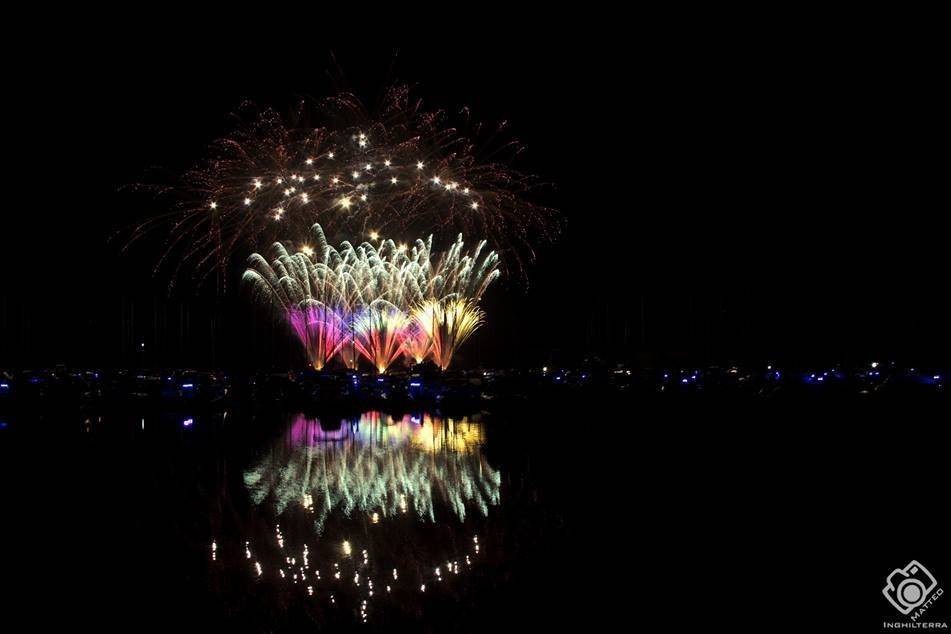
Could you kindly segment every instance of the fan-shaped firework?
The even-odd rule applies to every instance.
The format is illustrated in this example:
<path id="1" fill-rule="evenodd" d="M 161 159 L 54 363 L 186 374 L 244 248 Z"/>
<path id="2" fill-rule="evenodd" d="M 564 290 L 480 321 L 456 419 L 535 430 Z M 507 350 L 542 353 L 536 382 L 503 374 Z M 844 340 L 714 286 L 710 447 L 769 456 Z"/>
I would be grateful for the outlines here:
<path id="1" fill-rule="evenodd" d="M 419 362 L 432 352 L 439 366 L 445 370 L 457 348 L 482 320 L 476 304 L 489 285 L 499 276 L 497 253 L 484 253 L 485 241 L 480 242 L 471 253 L 465 251 L 461 235 L 445 254 L 434 257 L 431 238 L 417 241 L 411 249 L 387 239 L 375 246 L 368 241 L 356 247 L 345 241 L 338 250 L 328 244 L 320 225 L 313 225 L 314 246 L 305 245 L 292 255 L 281 242 L 274 245 L 275 259 L 270 263 L 258 254 L 252 254 L 244 278 L 261 298 L 275 307 L 286 318 L 305 347 L 311 364 L 319 370 L 336 354 L 347 367 L 356 367 L 356 352 L 362 355 L 381 373 L 402 353 Z"/>
<path id="2" fill-rule="evenodd" d="M 404 355 L 413 363 L 418 364 L 422 363 L 430 354 L 432 350 L 432 340 L 429 334 L 414 321 L 416 320 L 411 320 L 407 326 L 404 334 L 402 350 Z"/>
<path id="3" fill-rule="evenodd" d="M 310 362 L 315 369 L 322 369 L 340 350 L 349 340 L 347 326 L 342 320 L 340 315 L 332 309 L 320 304 L 309 304 L 292 310 L 287 313 L 288 319 L 297 336 L 304 345 Z"/>
<path id="4" fill-rule="evenodd" d="M 383 373 L 399 356 L 401 352 L 409 317 L 397 307 L 384 300 L 378 300 L 373 302 L 356 316 L 353 322 L 353 341 L 358 351 L 371 362 L 378 372 Z"/>
<path id="5" fill-rule="evenodd" d="M 426 111 L 405 85 L 388 90 L 376 114 L 370 114 L 353 95 L 345 94 L 315 103 L 302 103 L 293 117 L 282 117 L 271 109 L 258 109 L 246 104 L 238 113 L 236 130 L 213 143 L 207 160 L 185 174 L 182 186 L 160 186 L 160 192 L 184 193 L 173 212 L 137 227 L 134 237 L 168 221 L 173 229 L 164 257 L 177 256 L 180 264 L 188 263 L 201 274 L 225 264 L 237 247 L 257 248 L 288 235 L 295 235 L 317 221 L 334 234 L 344 236 L 447 234 L 462 232 L 482 235 L 518 269 L 532 240 L 552 234 L 554 211 L 527 200 L 537 181 L 511 168 L 511 160 L 522 149 L 517 141 L 498 141 L 506 124 L 490 127 L 471 123 L 464 109 L 462 126 L 453 126 L 444 111 Z"/>
<path id="6" fill-rule="evenodd" d="M 462 344 L 482 323 L 484 314 L 472 300 L 453 298 L 441 301 L 429 300 L 413 310 L 413 320 L 429 341 L 434 362 L 443 370 L 447 369 L 454 354 Z"/>

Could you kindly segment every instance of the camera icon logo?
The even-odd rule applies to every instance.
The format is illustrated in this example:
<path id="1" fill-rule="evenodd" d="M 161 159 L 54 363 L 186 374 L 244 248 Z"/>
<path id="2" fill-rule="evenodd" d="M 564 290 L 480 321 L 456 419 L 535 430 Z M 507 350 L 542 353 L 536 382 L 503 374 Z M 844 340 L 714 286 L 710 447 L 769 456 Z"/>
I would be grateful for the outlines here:
<path id="1" fill-rule="evenodd" d="M 924 603 L 937 584 L 936 580 L 926 568 L 915 560 L 913 560 L 902 569 L 895 569 L 887 578 L 887 583 L 882 592 L 886 599 L 903 615 L 907 615 L 913 610 Z"/>

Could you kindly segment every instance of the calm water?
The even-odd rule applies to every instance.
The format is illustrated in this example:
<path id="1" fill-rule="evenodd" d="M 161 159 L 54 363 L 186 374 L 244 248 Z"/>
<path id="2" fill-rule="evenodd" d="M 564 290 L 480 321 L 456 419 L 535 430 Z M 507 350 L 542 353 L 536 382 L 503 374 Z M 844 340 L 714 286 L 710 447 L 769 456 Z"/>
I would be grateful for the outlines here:
<path id="1" fill-rule="evenodd" d="M 721 624 L 762 631 L 776 615 L 814 625 L 802 589 L 819 608 L 835 606 L 835 618 L 872 627 L 889 613 L 880 595 L 883 575 L 916 556 L 943 579 L 949 577 L 946 401 L 687 399 L 623 401 L 581 398 L 555 403 L 535 402 L 478 412 L 366 412 L 347 414 L 225 410 L 141 410 L 0 412 L 6 569 L 21 597 L 7 604 L 25 608 L 37 627 L 48 622 L 138 630 L 263 632 L 326 631 L 478 631 L 572 627 L 611 630 L 619 617 L 650 630 Z M 815 585 L 816 571 L 834 572 L 836 584 Z"/>
<path id="2" fill-rule="evenodd" d="M 283 609 L 304 613 L 317 622 L 350 621 L 382 623 L 425 616 L 427 604 L 465 603 L 467 592 L 493 573 L 505 547 L 501 522 L 502 474 L 482 453 L 488 434 L 479 416 L 447 417 L 421 413 L 396 416 L 372 411 L 349 417 L 292 415 L 278 438 L 264 445 L 236 478 L 223 483 L 210 505 L 211 529 L 205 550 L 210 582 L 226 602 L 252 594 Z"/>
<path id="3" fill-rule="evenodd" d="M 439 631 L 494 620 L 493 611 L 507 609 L 519 593 L 537 592 L 550 564 L 538 561 L 565 534 L 557 508 L 546 509 L 542 488 L 532 474 L 532 460 L 501 417 L 486 412 L 452 415 L 430 412 L 337 414 L 164 410 L 4 416 L 6 449 L 28 450 L 35 466 L 21 454 L 17 476 L 29 475 L 30 468 L 55 470 L 53 490 L 43 478 L 29 504 L 47 500 L 41 530 L 49 530 L 47 549 L 60 550 L 52 558 L 67 569 L 69 595 L 90 614 L 105 610 L 107 616 L 151 614 L 150 618 L 250 631 L 294 630 L 306 627 L 369 628 L 420 625 Z M 37 556 L 35 573 L 48 564 Z"/>

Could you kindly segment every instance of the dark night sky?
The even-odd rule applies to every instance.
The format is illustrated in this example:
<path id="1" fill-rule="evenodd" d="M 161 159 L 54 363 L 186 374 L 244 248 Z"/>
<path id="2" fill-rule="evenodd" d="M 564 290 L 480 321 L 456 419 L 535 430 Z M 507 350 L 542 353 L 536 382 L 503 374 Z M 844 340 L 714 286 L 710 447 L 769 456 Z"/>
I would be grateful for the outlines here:
<path id="1" fill-rule="evenodd" d="M 944 267 L 946 194 L 947 103 L 923 51 L 883 47 L 875 56 L 859 48 L 790 41 L 789 45 L 666 42 L 654 45 L 495 44 L 492 48 L 437 46 L 399 49 L 333 50 L 350 88 L 369 100 L 392 78 L 414 82 L 428 105 L 455 109 L 468 104 L 482 120 L 508 119 L 528 150 L 519 166 L 557 184 L 552 200 L 568 218 L 558 244 L 541 248 L 529 285 L 501 284 L 485 299 L 490 321 L 465 352 L 467 363 L 506 364 L 573 362 L 595 355 L 608 361 L 853 360 L 884 356 L 939 362 L 949 358 L 947 271 Z M 289 340 L 233 290 L 221 298 L 211 289 L 167 291 L 167 278 L 150 273 L 155 244 L 123 256 L 109 235 L 156 210 L 148 199 L 120 193 L 120 186 L 140 180 L 151 166 L 179 169 L 199 159 L 204 145 L 227 129 L 227 114 L 243 98 L 284 107 L 302 96 L 328 94 L 331 57 L 326 49 L 297 54 L 258 47 L 254 55 L 175 48 L 136 50 L 127 43 L 93 53 L 76 49 L 44 73 L 19 73 L 10 133 L 23 138 L 21 186 L 8 190 L 2 243 L 8 262 L 0 299 L 0 365 L 34 366 L 59 362 L 107 366 L 137 362 L 245 367 L 301 363 Z M 133 347 L 146 340 L 149 357 L 138 359 Z"/>

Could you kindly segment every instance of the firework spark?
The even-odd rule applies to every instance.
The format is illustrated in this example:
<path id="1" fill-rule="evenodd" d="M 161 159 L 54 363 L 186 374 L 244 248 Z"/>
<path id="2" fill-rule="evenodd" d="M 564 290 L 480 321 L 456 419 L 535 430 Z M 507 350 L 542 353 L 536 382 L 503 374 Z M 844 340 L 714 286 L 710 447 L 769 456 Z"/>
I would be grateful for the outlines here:
<path id="1" fill-rule="evenodd" d="M 402 351 L 411 362 L 417 364 L 421 364 L 430 354 L 432 350 L 432 340 L 429 334 L 412 319 L 407 326 L 404 333 Z"/>
<path id="2" fill-rule="evenodd" d="M 346 367 L 356 368 L 357 354 L 364 356 L 381 374 L 402 354 L 420 363 L 430 354 L 443 370 L 448 366 L 455 351 L 479 324 L 483 316 L 476 304 L 492 282 L 500 276 L 496 252 L 485 253 L 485 241 L 478 243 L 471 253 L 465 251 L 461 235 L 444 255 L 433 254 L 432 239 L 417 240 L 411 248 L 404 248 L 388 239 L 375 246 L 368 241 L 356 247 L 345 241 L 338 250 L 328 244 L 321 225 L 313 225 L 313 246 L 304 246 L 292 255 L 281 242 L 274 245 L 275 259 L 270 263 L 258 253 L 251 256 L 244 278 L 256 294 L 285 317 L 304 346 L 312 366 L 319 370 L 336 355 Z"/>
<path id="3" fill-rule="evenodd" d="M 320 371 L 349 340 L 347 328 L 338 313 L 322 304 L 305 302 L 304 306 L 290 309 L 287 314 L 288 320 L 292 326 L 297 336 L 304 345 L 311 365 Z"/>
<path id="4" fill-rule="evenodd" d="M 172 226 L 164 256 L 203 274 L 226 265 L 237 248 L 257 249 L 287 235 L 297 235 L 316 221 L 337 236 L 457 234 L 461 232 L 480 235 L 516 269 L 524 272 L 525 257 L 531 258 L 530 243 L 552 236 L 557 223 L 554 210 L 529 201 L 538 181 L 511 168 L 512 159 L 522 148 L 516 140 L 499 143 L 505 124 L 494 127 L 471 123 L 465 109 L 462 125 L 452 125 L 445 111 L 426 111 L 405 85 L 388 89 L 380 109 L 373 115 L 352 95 L 344 94 L 315 103 L 303 103 L 293 117 L 282 117 L 273 110 L 245 104 L 236 115 L 238 123 L 233 133 L 212 143 L 207 160 L 185 173 L 182 185 L 151 188 L 179 196 L 172 212 L 138 226 L 133 233 L 133 240 L 162 224 Z"/>
<path id="5" fill-rule="evenodd" d="M 409 317 L 396 306 L 383 300 L 374 301 L 354 319 L 353 330 L 353 340 L 357 349 L 375 368 L 380 373 L 384 373 L 390 365 L 401 353 Z"/>
<path id="6" fill-rule="evenodd" d="M 430 343 L 433 360 L 441 370 L 447 369 L 455 353 L 461 345 L 483 322 L 484 314 L 472 300 L 451 298 L 447 301 L 427 301 L 413 311 L 413 320 L 425 334 Z"/>

